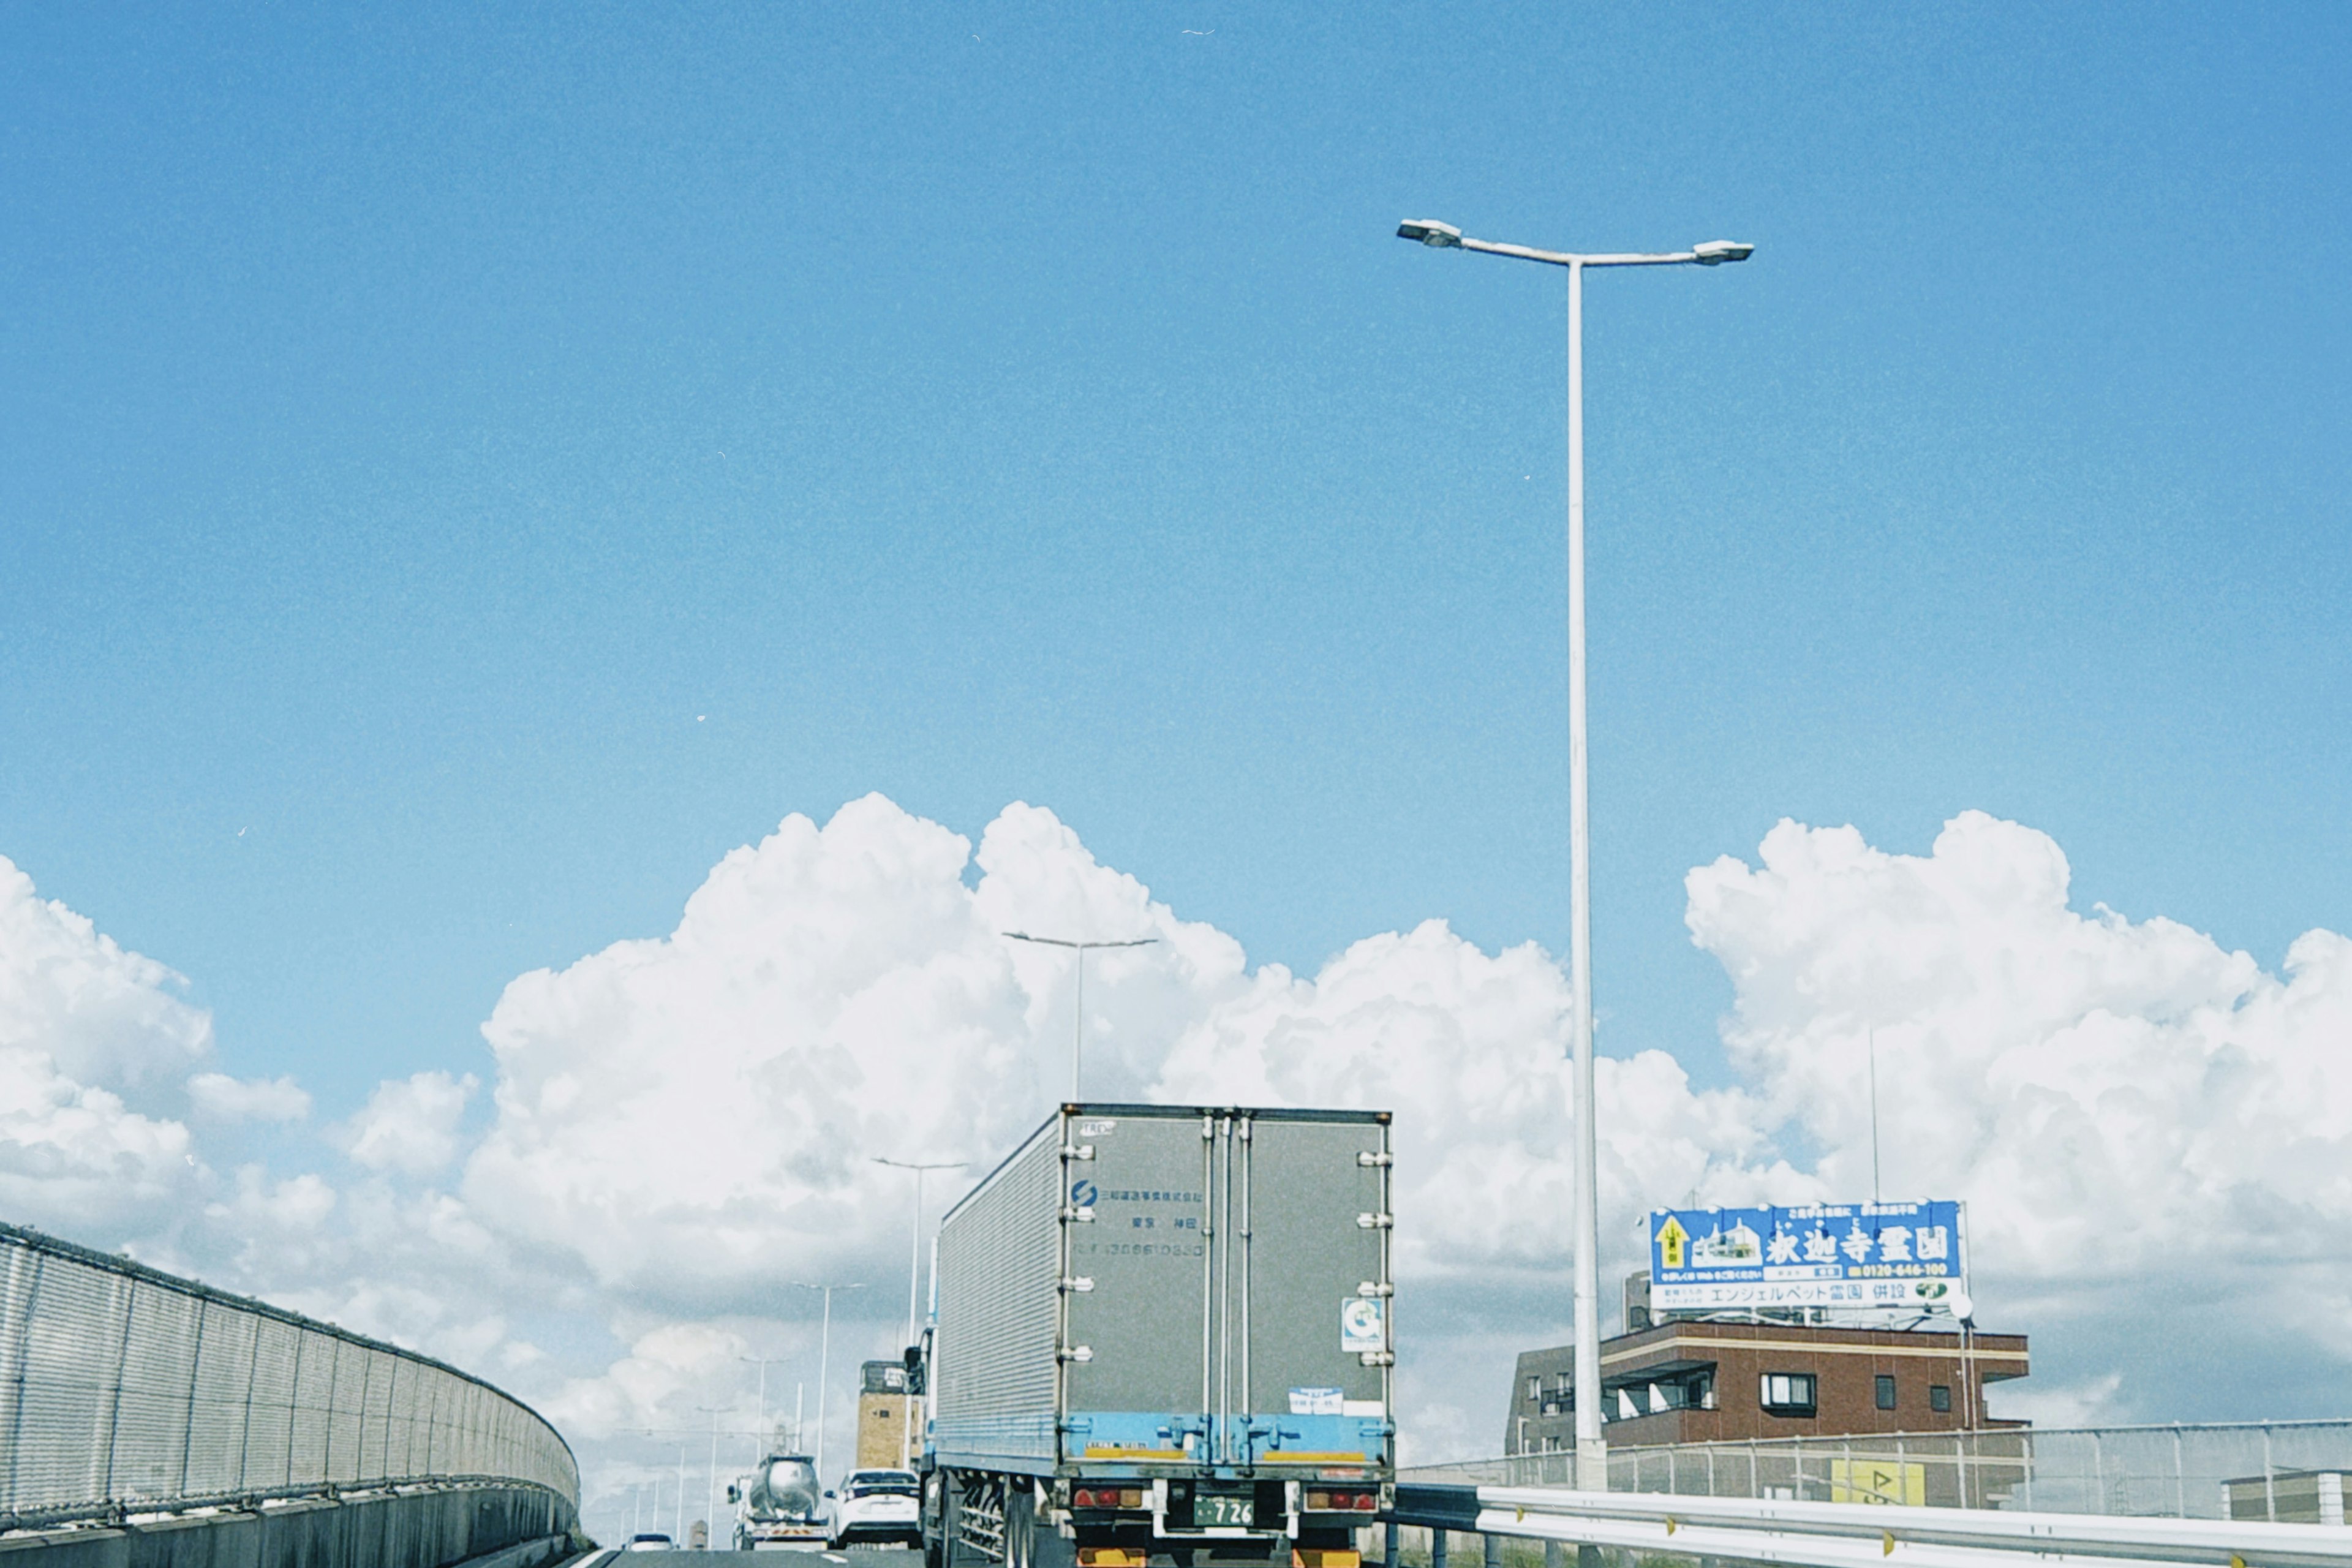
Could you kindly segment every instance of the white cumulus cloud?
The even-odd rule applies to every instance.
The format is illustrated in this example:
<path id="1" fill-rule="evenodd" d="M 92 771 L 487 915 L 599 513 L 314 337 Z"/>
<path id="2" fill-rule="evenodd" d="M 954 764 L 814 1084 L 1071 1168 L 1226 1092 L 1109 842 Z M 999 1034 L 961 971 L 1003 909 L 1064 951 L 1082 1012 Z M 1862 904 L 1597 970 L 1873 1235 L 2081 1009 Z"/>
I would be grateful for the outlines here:
<path id="1" fill-rule="evenodd" d="M 13 1219 L 57 1229 L 106 1229 L 163 1222 L 201 1180 L 188 1128 L 165 1111 L 186 1075 L 211 1049 L 210 1016 L 176 994 L 185 983 L 166 966 L 121 948 L 62 903 L 39 899 L 31 879 L 10 861 L 0 858 L 0 1203 Z"/>
<path id="2" fill-rule="evenodd" d="M 1695 940 L 1721 962 L 1738 991 L 1724 1041 L 1785 1142 L 1810 1142 L 1823 1192 L 1868 1192 L 1867 1053 L 1875 1042 L 1887 1185 L 1896 1193 L 1968 1199 L 1979 1298 L 1995 1315 L 2049 1326 L 2042 1355 L 2117 1408 L 2164 1417 L 2233 1405 L 2231 1380 L 2257 1384 L 2254 1368 L 2293 1340 L 2340 1369 L 2352 1358 L 2344 1305 L 2352 1300 L 2352 941 L 2323 930 L 2297 939 L 2278 974 L 2177 922 L 2070 908 L 2068 863 L 2057 844 L 2035 830 L 1970 811 L 1950 821 L 1924 858 L 1874 850 L 1851 827 L 1815 829 L 1784 821 L 1765 838 L 1759 867 L 1727 858 L 1690 873 L 1688 921 Z M 2184 1334 L 2206 1334 L 2194 1365 L 2159 1365 L 2147 1347 L 2180 1344 Z M 2095 1382 L 2113 1365 L 2127 1372 L 2118 1388 Z"/>
<path id="3" fill-rule="evenodd" d="M 306 1118 L 311 1108 L 310 1097 L 288 1075 L 270 1079 L 240 1079 L 215 1071 L 194 1075 L 186 1083 L 191 1103 L 195 1114 L 215 1121 L 293 1122 Z"/>
<path id="4" fill-rule="evenodd" d="M 165 965 L 121 948 L 89 921 L 57 901 L 39 900 L 30 878 L 5 858 L 0 858 L 0 1049 L 31 1049 L 47 1056 L 63 1076 L 79 1082 L 133 1090 L 159 1079 L 177 1079 L 204 1059 L 213 1047 L 210 1016 L 175 994 L 186 983 Z"/>
<path id="5" fill-rule="evenodd" d="M 495 1070 L 487 1127 L 468 1140 L 473 1077 L 454 1065 L 385 1082 L 332 1136 L 357 1167 L 347 1183 L 248 1164 L 213 1178 L 175 1105 L 211 1140 L 308 1108 L 299 1087 L 209 1070 L 210 1026 L 163 967 L 120 950 L 7 868 L 0 877 L 0 1197 L 16 1212 L 156 1237 L 148 1256 L 488 1369 L 567 1425 L 602 1498 L 646 1479 L 651 1451 L 718 1422 L 745 1446 L 757 1417 L 752 1357 L 770 1361 L 770 1420 L 816 1374 L 816 1279 L 862 1281 L 835 1302 L 830 1442 L 845 1442 L 856 1363 L 896 1352 L 903 1331 L 910 1179 L 876 1158 L 966 1161 L 927 1188 L 926 1223 L 1065 1098 L 1076 992 L 1072 953 L 1003 934 L 1153 942 L 1086 959 L 1087 1096 L 1394 1110 L 1403 1422 L 1419 1458 L 1493 1448 L 1511 1352 L 1566 1335 L 1571 1111 L 1566 980 L 1538 946 L 1485 952 L 1438 921 L 1360 939 L 1311 973 L 1251 963 L 1229 933 L 1179 916 L 1043 808 L 1010 805 L 972 841 L 871 795 L 818 823 L 798 815 L 713 868 L 672 929 L 514 979 L 483 1027 Z M 1889 1193 L 1965 1198 L 1984 1323 L 2036 1334 L 2032 1405 L 2047 1417 L 2192 1419 L 2256 1415 L 2248 1389 L 2282 1386 L 2275 1371 L 2352 1363 L 2352 942 L 2323 930 L 2299 939 L 2276 972 L 2175 921 L 2073 909 L 2063 852 L 2032 828 L 1969 812 L 1916 857 L 1877 850 L 1852 827 L 1776 826 L 1752 862 L 1729 856 L 1688 876 L 1688 930 L 1734 986 L 1721 1037 L 1734 1082 L 1703 1089 L 1663 1050 L 1598 1063 L 1605 1302 L 1638 1256 L 1637 1216 L 1655 1204 L 1859 1197 L 1870 1186 L 1869 1059 L 1874 1047 Z"/>
<path id="6" fill-rule="evenodd" d="M 459 1151 L 461 1121 L 467 1105 L 480 1085 L 471 1073 L 459 1078 L 441 1069 L 430 1069 L 377 1085 L 363 1108 L 341 1128 L 341 1142 L 351 1159 L 364 1166 L 419 1176 L 429 1175 L 452 1164 Z"/>

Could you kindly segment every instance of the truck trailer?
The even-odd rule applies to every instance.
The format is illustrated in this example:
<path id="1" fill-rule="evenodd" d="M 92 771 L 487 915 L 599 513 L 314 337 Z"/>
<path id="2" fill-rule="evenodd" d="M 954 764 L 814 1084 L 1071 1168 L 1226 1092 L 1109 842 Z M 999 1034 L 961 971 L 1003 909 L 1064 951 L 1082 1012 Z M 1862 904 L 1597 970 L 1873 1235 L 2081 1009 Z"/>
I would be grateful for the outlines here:
<path id="1" fill-rule="evenodd" d="M 922 1503 L 929 1568 L 1184 1568 L 1213 1562 L 1288 1563 L 1294 1568 L 1359 1568 L 1355 1532 L 1392 1502 L 1394 1461 L 1390 1113 L 1068 1103 L 947 1213 L 936 1240 L 932 1331 L 924 1374 L 931 1426 Z"/>

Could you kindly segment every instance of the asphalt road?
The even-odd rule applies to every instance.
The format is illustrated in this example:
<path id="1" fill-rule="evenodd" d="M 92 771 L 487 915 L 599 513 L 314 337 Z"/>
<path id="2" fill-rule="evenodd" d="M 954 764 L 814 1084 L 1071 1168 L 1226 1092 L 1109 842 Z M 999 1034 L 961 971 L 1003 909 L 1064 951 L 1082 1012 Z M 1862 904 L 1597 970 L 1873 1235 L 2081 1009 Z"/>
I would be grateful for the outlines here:
<path id="1" fill-rule="evenodd" d="M 771 1551 L 758 1553 L 727 1551 L 685 1552 L 695 1564 L 726 1562 L 748 1566 L 756 1561 L 765 1568 L 920 1568 L 920 1553 L 912 1548 L 890 1546 L 855 1546 L 845 1552 Z M 643 1562 L 649 1565 L 665 1561 L 675 1552 L 616 1553 L 607 1548 L 582 1560 L 577 1568 L 627 1568 L 631 1563 Z"/>

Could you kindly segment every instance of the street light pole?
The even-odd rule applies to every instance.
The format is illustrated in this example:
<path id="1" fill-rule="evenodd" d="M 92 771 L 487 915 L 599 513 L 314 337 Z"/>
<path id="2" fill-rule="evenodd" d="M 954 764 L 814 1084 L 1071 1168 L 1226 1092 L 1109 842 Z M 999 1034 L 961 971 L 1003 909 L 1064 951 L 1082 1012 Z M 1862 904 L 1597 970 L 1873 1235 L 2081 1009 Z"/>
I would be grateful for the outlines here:
<path id="1" fill-rule="evenodd" d="M 709 1414 L 712 1416 L 709 1457 L 706 1479 L 706 1550 L 709 1549 L 716 1531 L 716 1457 L 719 1435 L 719 1416 L 724 1407 L 696 1407 L 698 1411 Z"/>
<path id="2" fill-rule="evenodd" d="M 764 1399 L 766 1366 L 772 1362 L 785 1358 L 740 1357 L 737 1360 L 748 1364 L 756 1364 L 759 1369 L 756 1443 L 760 1450 L 754 1460 L 766 1458 L 771 1438 L 767 1429 Z M 798 1443 L 798 1435 L 795 1431 L 795 1447 Z"/>
<path id="3" fill-rule="evenodd" d="M 1004 931 L 1003 935 L 1012 939 L 1037 944 L 1056 946 L 1074 950 L 1076 964 L 1076 988 L 1071 1068 L 1070 1101 L 1076 1103 L 1081 1100 L 1080 1090 L 1083 1030 L 1083 984 L 1087 952 L 1099 949 L 1137 947 L 1154 943 L 1160 939 L 1149 938 L 1112 942 L 1076 941 L 1034 935 L 1020 931 Z"/>
<path id="4" fill-rule="evenodd" d="M 910 1233 L 910 1284 L 906 1345 L 910 1351 L 919 1344 L 918 1332 L 924 1175 L 929 1171 L 963 1169 L 967 1162 L 911 1163 L 874 1156 L 875 1163 L 898 1169 L 911 1171 L 915 1176 L 913 1222 Z M 911 1385 L 903 1394 L 902 1458 L 911 1468 L 914 1398 Z"/>
<path id="5" fill-rule="evenodd" d="M 1570 683 L 1572 1047 L 1575 1105 L 1573 1255 L 1575 1484 L 1579 1490 L 1607 1490 L 1607 1449 L 1602 1436 L 1599 1320 L 1597 1163 L 1591 961 L 1585 618 L 1583 373 L 1581 349 L 1583 272 L 1590 266 L 1714 265 L 1746 259 L 1755 247 L 1740 242 L 1711 241 L 1675 253 L 1562 253 L 1471 238 L 1451 225 L 1427 220 L 1406 220 L 1397 234 L 1433 247 L 1477 251 L 1563 267 L 1569 279 L 1568 542 Z"/>
<path id="6" fill-rule="evenodd" d="M 846 1284 L 794 1282 L 801 1287 L 821 1291 L 824 1302 L 821 1332 L 818 1424 L 813 1461 L 822 1489 L 827 1383 L 829 1368 L 829 1333 L 831 1296 L 836 1290 L 852 1290 L 864 1288 L 862 1284 Z"/>

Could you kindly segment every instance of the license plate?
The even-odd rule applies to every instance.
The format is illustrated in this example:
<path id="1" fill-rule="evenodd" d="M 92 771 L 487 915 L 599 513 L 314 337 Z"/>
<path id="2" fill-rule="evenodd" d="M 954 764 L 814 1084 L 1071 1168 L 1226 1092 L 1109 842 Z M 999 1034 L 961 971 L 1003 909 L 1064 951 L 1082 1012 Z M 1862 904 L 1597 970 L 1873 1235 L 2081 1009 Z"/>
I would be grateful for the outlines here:
<path id="1" fill-rule="evenodd" d="M 1255 1522 L 1254 1497 L 1248 1495 L 1203 1491 L 1196 1493 L 1193 1503 L 1193 1524 L 1196 1529 L 1233 1528 L 1252 1528 Z"/>

